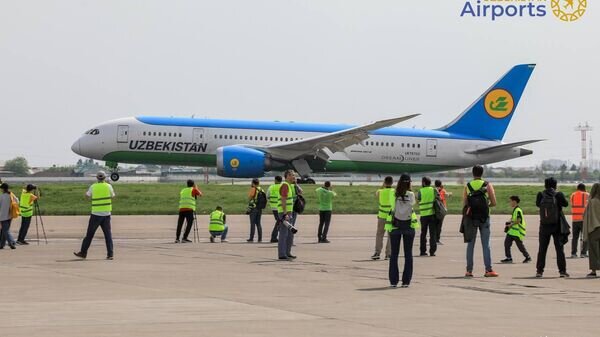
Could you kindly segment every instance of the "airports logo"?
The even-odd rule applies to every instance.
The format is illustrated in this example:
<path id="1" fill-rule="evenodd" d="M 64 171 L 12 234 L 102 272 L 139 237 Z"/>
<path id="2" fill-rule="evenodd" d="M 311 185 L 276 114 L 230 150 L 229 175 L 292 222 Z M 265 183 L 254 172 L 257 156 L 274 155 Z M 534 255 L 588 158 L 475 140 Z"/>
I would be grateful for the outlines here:
<path id="1" fill-rule="evenodd" d="M 582 17 L 587 8 L 587 0 L 466 0 L 460 12 L 461 17 L 468 17 L 489 18 L 493 21 L 500 19 L 519 17 L 522 18 L 527 17 L 536 18 L 549 16 L 548 13 L 550 8 L 556 18 L 566 22 L 570 22 L 575 21 Z"/>
<path id="2" fill-rule="evenodd" d="M 484 102 L 484 106 L 487 113 L 493 118 L 500 119 L 504 118 L 508 116 L 513 112 L 514 106 L 514 100 L 511 94 L 507 90 L 501 89 L 494 89 L 488 93 L 485 97 Z"/>
<path id="3" fill-rule="evenodd" d="M 574 21 L 579 19 L 585 12 L 587 8 L 587 0 L 552 0 L 551 5 L 553 13 L 556 17 L 563 21 Z M 561 6 L 562 2 L 567 3 Z M 575 6 L 575 2 L 577 2 L 577 6 Z"/>
<path id="4" fill-rule="evenodd" d="M 230 165 L 232 169 L 237 169 L 239 166 L 239 160 L 236 158 L 234 158 L 230 160 Z"/>

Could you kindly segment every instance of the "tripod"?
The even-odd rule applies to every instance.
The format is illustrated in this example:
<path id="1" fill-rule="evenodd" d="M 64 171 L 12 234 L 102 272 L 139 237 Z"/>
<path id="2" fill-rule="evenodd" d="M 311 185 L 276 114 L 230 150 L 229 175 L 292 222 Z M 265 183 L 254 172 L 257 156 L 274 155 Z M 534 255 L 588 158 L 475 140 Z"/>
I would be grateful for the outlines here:
<path id="1" fill-rule="evenodd" d="M 193 240 L 195 243 L 200 241 L 198 229 L 197 216 L 196 212 L 194 212 L 193 229 Z"/>
<path id="2" fill-rule="evenodd" d="M 37 243 L 38 245 L 40 244 L 40 240 L 38 222 L 38 218 L 42 229 L 44 239 L 46 244 L 48 244 L 47 238 L 44 226 L 43 220 L 40 209 L 39 204 L 37 200 L 36 201 L 35 199 L 34 204 L 35 223 L 36 227 Z"/>

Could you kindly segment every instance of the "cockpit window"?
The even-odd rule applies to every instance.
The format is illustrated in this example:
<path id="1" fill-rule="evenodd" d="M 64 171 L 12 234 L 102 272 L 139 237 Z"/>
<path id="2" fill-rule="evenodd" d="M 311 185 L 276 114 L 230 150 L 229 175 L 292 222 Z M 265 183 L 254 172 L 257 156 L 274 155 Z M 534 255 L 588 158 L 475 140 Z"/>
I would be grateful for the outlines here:
<path id="1" fill-rule="evenodd" d="M 85 134 L 94 135 L 99 135 L 99 129 L 91 129 L 87 131 L 86 130 Z"/>

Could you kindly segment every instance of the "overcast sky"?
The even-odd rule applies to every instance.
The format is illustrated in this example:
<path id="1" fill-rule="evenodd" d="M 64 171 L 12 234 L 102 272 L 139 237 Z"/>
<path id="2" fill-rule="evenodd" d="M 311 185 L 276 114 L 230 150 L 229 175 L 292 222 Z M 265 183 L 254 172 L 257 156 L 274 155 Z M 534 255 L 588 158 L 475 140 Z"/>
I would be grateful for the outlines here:
<path id="1" fill-rule="evenodd" d="M 600 63 L 600 8 L 589 0 L 586 14 L 577 22 L 565 23 L 551 15 L 541 18 L 460 18 L 464 0 L 413 1 L 345 0 L 285 1 L 222 0 L 204 1 L 61 1 L 0 1 L 0 110 L 3 141 L 0 146 L 0 161 L 23 155 L 35 166 L 74 163 L 79 157 L 70 151 L 71 144 L 87 129 L 106 120 L 139 114 L 219 118 L 361 123 L 416 113 L 423 115 L 401 126 L 437 128 L 452 120 L 515 63 L 538 63 L 504 139 L 508 141 L 543 138 L 548 141 L 528 146 L 535 154 L 501 164 L 526 167 L 547 158 L 560 158 L 579 163 L 580 148 L 579 136 L 573 129 L 578 122 L 589 121 L 595 128 L 596 159 L 600 159 Z"/>

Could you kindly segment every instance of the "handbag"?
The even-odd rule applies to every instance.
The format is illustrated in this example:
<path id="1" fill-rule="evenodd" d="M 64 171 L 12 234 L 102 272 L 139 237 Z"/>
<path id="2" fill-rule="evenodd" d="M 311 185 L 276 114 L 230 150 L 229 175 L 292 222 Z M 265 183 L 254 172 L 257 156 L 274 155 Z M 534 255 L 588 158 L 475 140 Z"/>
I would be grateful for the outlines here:
<path id="1" fill-rule="evenodd" d="M 20 206 L 15 195 L 11 192 L 10 195 L 11 199 L 10 210 L 10 214 L 12 219 L 18 218 L 21 214 L 20 210 Z"/>

